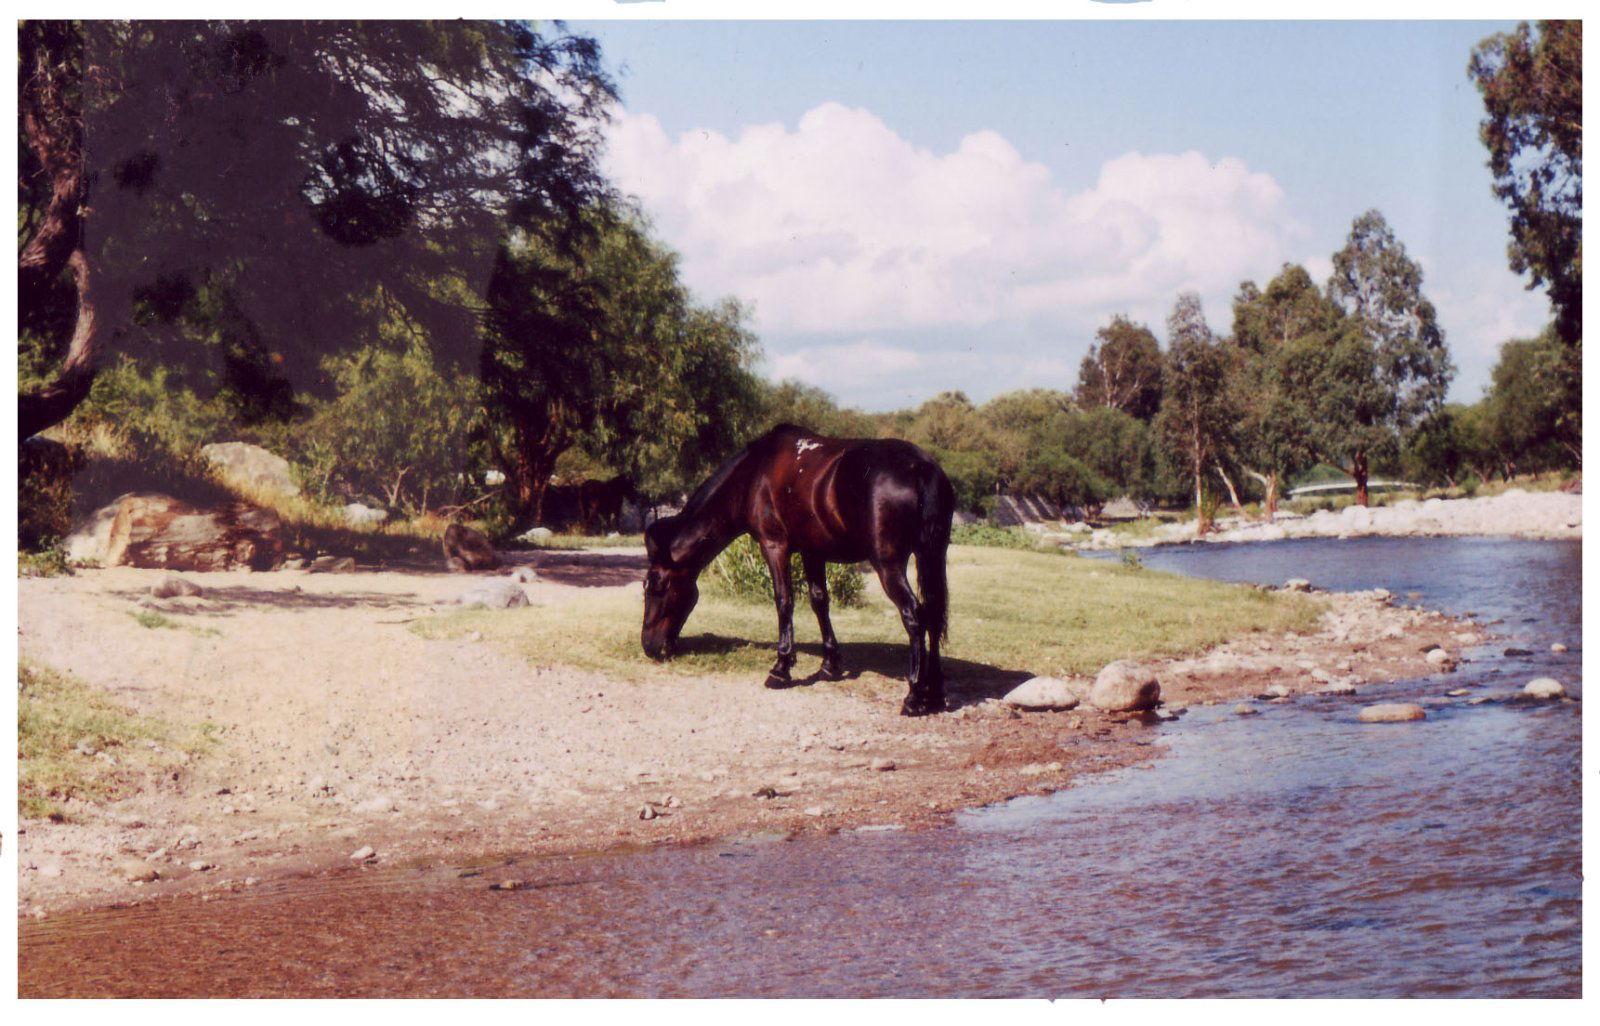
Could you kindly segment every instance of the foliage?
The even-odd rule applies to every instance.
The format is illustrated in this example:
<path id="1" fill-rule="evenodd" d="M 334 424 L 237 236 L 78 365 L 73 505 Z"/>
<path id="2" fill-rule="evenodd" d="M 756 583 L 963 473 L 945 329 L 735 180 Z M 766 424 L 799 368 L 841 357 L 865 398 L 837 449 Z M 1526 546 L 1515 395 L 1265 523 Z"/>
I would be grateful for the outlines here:
<path id="1" fill-rule="evenodd" d="M 1224 455 L 1230 443 L 1229 432 L 1237 418 L 1226 389 L 1227 356 L 1206 323 L 1198 295 L 1186 292 L 1178 300 L 1168 320 L 1169 337 L 1162 403 L 1155 424 L 1161 443 L 1176 463 L 1183 465 L 1192 487 L 1195 507 L 1201 518 L 1199 528 L 1203 532 L 1207 525 L 1205 500 L 1210 466 Z"/>
<path id="2" fill-rule="evenodd" d="M 72 525 L 73 476 L 81 466 L 81 459 L 67 447 L 52 441 L 37 438 L 28 440 L 19 447 L 17 506 L 18 552 L 50 551 L 56 541 L 69 533 Z"/>
<path id="3" fill-rule="evenodd" d="M 321 501 L 332 501 L 335 496 L 376 496 L 387 506 L 417 517 L 460 496 L 464 473 L 478 470 L 466 460 L 467 440 L 477 402 L 476 381 L 438 370 L 419 348 L 402 354 L 371 348 L 325 360 L 325 370 L 337 385 L 337 396 L 314 404 L 312 415 L 297 435 L 297 459 L 304 488 Z"/>
<path id="4" fill-rule="evenodd" d="M 1582 324 L 1582 22 L 1574 21 L 1539 21 L 1536 31 L 1523 21 L 1513 32 L 1496 34 L 1483 40 L 1473 51 L 1467 72 L 1483 96 L 1486 116 L 1480 125 L 1480 138 L 1488 151 L 1495 195 L 1512 211 L 1508 257 L 1513 271 L 1530 275 L 1529 289 L 1547 285 L 1554 313 L 1556 334 L 1568 344 L 1581 344 Z"/>
<path id="5" fill-rule="evenodd" d="M 1577 365 L 1578 351 L 1562 342 L 1553 327 L 1534 339 L 1508 341 L 1501 347 L 1500 356 L 1492 372 L 1492 389 L 1490 395 L 1492 432 L 1502 456 L 1511 467 L 1526 470 L 1541 470 L 1579 462 L 1581 455 L 1581 368 Z"/>
<path id="6" fill-rule="evenodd" d="M 113 344 L 149 365 L 196 369 L 208 384 L 253 402 L 249 415 L 284 415 L 286 397 L 320 390 L 322 358 L 372 343 L 378 322 L 400 315 L 435 342 L 434 357 L 461 367 L 475 358 L 476 285 L 486 277 L 505 224 L 547 226 L 554 236 L 577 235 L 579 214 L 606 190 L 596 162 L 605 107 L 616 96 L 593 40 L 513 22 L 285 21 L 24 23 L 19 104 L 24 113 L 19 226 L 20 305 L 39 314 L 26 328 L 47 366 L 59 359 L 60 381 L 23 394 L 20 417 L 24 437 L 62 419 L 80 400 L 102 352 Z M 82 210 L 94 209 L 94 232 L 81 232 Z"/>
<path id="7" fill-rule="evenodd" d="M 737 539 L 708 566 L 703 576 L 707 591 L 744 601 L 772 605 L 775 601 L 775 591 L 766 560 L 759 547 L 748 534 Z M 827 563 L 825 567 L 825 579 L 831 604 L 848 607 L 860 604 L 864 585 L 863 576 L 855 564 Z M 809 587 L 799 554 L 791 555 L 791 585 L 797 608 L 801 607 Z"/>
<path id="8" fill-rule="evenodd" d="M 1040 547 L 1038 538 L 1026 530 L 989 524 L 952 524 L 950 545 L 961 545 L 1034 550 Z"/>
<path id="9" fill-rule="evenodd" d="M 1163 385 L 1162 358 L 1158 342 L 1149 329 L 1118 314 L 1107 326 L 1100 329 L 1081 365 L 1075 396 L 1077 402 L 1084 407 L 1106 407 L 1122 411 L 1140 420 L 1150 420 L 1159 409 Z"/>
<path id="10" fill-rule="evenodd" d="M 1013 484 L 1019 492 L 1042 497 L 1059 506 L 1099 507 L 1114 495 L 1111 484 L 1084 463 L 1057 445 L 1033 451 L 1018 474 Z"/>
<path id="11" fill-rule="evenodd" d="M 842 438 L 877 438 L 878 424 L 874 418 L 856 409 L 841 409 L 823 389 L 791 379 L 787 379 L 776 384 L 762 383 L 761 408 L 753 433 L 760 434 L 782 423 L 796 424 L 823 435 Z"/>

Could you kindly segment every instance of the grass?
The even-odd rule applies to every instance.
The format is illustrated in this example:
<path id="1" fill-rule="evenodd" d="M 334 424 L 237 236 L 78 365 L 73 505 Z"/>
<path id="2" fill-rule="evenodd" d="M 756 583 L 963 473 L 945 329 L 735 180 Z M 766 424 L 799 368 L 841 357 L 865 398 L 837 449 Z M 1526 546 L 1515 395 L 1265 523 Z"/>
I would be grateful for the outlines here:
<path id="1" fill-rule="evenodd" d="M 66 819 L 66 802 L 73 799 L 89 802 L 117 800 L 137 791 L 145 776 L 164 771 L 181 758 L 176 753 L 199 754 L 211 745 L 209 726 L 188 730 L 131 712 L 95 688 L 55 671 L 23 663 L 18 666 L 18 811 L 22 817 Z M 85 750 L 109 754 L 110 761 L 101 759 Z"/>
<path id="2" fill-rule="evenodd" d="M 948 562 L 952 605 L 949 642 L 943 648 L 951 689 L 994 694 L 1034 674 L 1093 674 L 1107 662 L 1122 658 L 1147 658 L 1195 652 L 1252 631 L 1278 632 L 1309 629 L 1321 610 L 1315 599 L 1266 593 L 1246 586 L 1198 580 L 1098 561 L 1063 559 L 1049 553 L 987 547 L 952 546 Z M 728 674 L 761 678 L 775 656 L 776 622 L 773 610 L 705 594 L 685 627 L 679 656 L 665 665 L 649 662 L 639 647 L 643 597 L 635 589 L 580 591 L 560 604 L 513 610 L 463 610 L 416 622 L 411 628 L 426 637 L 460 637 L 472 632 L 535 665 L 574 665 L 624 680 Z M 869 687 L 903 687 L 906 657 L 905 636 L 896 613 L 871 578 L 861 607 L 831 612 L 847 666 Z M 813 616 L 803 601 L 796 607 L 797 679 L 816 672 L 821 638 Z"/>

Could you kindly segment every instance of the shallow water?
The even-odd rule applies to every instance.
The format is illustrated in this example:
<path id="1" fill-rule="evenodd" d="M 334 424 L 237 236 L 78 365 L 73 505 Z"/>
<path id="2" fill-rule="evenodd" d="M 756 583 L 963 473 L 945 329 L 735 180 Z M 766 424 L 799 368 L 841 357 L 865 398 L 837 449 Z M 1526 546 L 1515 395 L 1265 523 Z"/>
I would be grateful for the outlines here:
<path id="1" fill-rule="evenodd" d="M 1360 725 L 1354 712 L 1370 700 L 1433 698 L 1460 686 L 1491 694 L 1548 674 L 1581 691 L 1580 545 L 1478 539 L 1364 539 L 1150 550 L 1145 565 L 1227 579 L 1275 583 L 1299 575 L 1324 588 L 1384 587 L 1429 607 L 1507 621 L 1494 629 L 1517 638 L 1482 648 L 1454 675 L 1363 690 L 1359 699 L 1306 698 L 1241 719 L 1224 707 L 1198 708 L 1159 731 L 1172 752 L 1149 769 L 1117 771 L 1053 796 L 1031 797 L 964 814 L 947 830 L 740 843 L 579 859 L 547 859 L 476 868 L 395 868 L 283 884 L 208 903 L 190 900 L 64 917 L 20 928 L 22 994 L 685 996 L 1349 996 L 1524 997 L 1581 995 L 1580 706 L 1572 703 L 1437 703 L 1421 723 Z M 526 880 L 524 890 L 491 892 L 491 881 Z M 1535 657 L 1501 656 L 1508 643 L 1535 650 Z"/>

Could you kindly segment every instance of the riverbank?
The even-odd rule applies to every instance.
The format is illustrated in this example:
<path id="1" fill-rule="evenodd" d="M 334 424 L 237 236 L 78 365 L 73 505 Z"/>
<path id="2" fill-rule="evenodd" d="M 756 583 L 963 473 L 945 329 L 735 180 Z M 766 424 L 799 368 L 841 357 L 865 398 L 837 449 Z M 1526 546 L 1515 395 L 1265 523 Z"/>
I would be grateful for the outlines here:
<path id="1" fill-rule="evenodd" d="M 1582 494 L 1561 492 L 1531 492 L 1515 488 L 1498 495 L 1481 498 L 1402 500 L 1389 505 L 1366 507 L 1350 505 L 1337 512 L 1324 509 L 1305 516 L 1281 510 L 1273 522 L 1230 516 L 1219 517 L 1215 530 L 1198 539 L 1205 542 L 1253 542 L 1303 538 L 1345 538 L 1371 536 L 1501 536 L 1536 539 L 1577 539 L 1582 537 Z M 1194 520 L 1157 525 L 1145 533 L 1082 529 L 1051 537 L 1081 549 L 1098 550 L 1190 543 L 1196 540 Z"/>
<path id="2" fill-rule="evenodd" d="M 1331 595 L 1315 630 L 1249 635 L 1197 655 L 1149 661 L 1167 702 L 1155 716 L 1112 715 L 1088 709 L 1027 714 L 952 680 L 957 707 L 951 714 L 911 720 L 895 715 L 905 684 L 868 671 L 846 681 L 770 692 L 748 673 L 643 674 L 634 678 L 524 659 L 480 630 L 429 635 L 415 626 L 450 610 L 470 579 L 419 570 L 189 575 L 202 594 L 152 599 L 159 572 L 115 568 L 19 581 L 19 651 L 24 662 L 72 675 L 140 714 L 181 725 L 208 725 L 212 746 L 202 753 L 85 752 L 135 777 L 130 796 L 112 803 L 67 801 L 63 821 L 24 820 L 19 841 L 19 912 L 26 916 L 179 894 L 232 892 L 274 880 L 380 864 L 480 862 L 499 853 L 558 854 L 698 841 L 731 835 L 912 828 L 943 822 L 956 810 L 1069 785 L 1080 774 L 1147 763 L 1161 753 L 1150 723 L 1199 703 L 1233 702 L 1281 691 L 1283 700 L 1333 686 L 1363 685 L 1438 672 L 1422 651 L 1435 643 L 1453 653 L 1484 640 L 1489 629 L 1398 606 L 1384 593 Z M 546 553 L 527 556 L 540 578 L 523 586 L 536 615 L 586 594 L 634 595 L 644 565 L 638 552 Z M 953 631 L 971 636 L 983 619 L 957 604 Z"/>

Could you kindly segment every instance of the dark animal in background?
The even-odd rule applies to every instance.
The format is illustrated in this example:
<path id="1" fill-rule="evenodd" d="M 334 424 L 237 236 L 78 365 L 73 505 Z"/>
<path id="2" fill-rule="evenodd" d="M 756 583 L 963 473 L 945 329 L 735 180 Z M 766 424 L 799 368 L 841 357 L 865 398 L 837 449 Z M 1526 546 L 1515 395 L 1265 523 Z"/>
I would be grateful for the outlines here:
<path id="1" fill-rule="evenodd" d="M 588 479 L 578 485 L 578 499 L 581 521 L 586 532 L 593 533 L 599 530 L 616 530 L 622 513 L 624 503 L 632 497 L 632 488 L 627 479 L 620 476 L 604 480 Z"/>
<path id="2" fill-rule="evenodd" d="M 481 532 L 462 524 L 450 524 L 443 535 L 443 552 L 448 569 L 457 572 L 477 571 L 498 569 L 501 565 L 499 557 L 488 540 Z"/>
<path id="3" fill-rule="evenodd" d="M 809 597 L 823 637 L 823 674 L 836 679 L 843 671 L 839 646 L 829 621 L 825 562 L 871 562 L 887 596 L 898 610 L 909 639 L 908 692 L 901 709 L 904 715 L 922 715 L 945 710 L 939 643 L 947 632 L 946 556 L 955 501 L 952 486 L 936 461 L 912 444 L 897 440 L 833 439 L 793 425 L 779 425 L 727 461 L 691 496 L 681 513 L 653 523 L 645 533 L 649 562 L 641 643 L 648 656 L 660 660 L 673 654 L 683 627 L 698 598 L 697 576 L 731 542 L 747 532 L 757 540 L 773 577 L 779 626 L 778 655 L 766 681 L 769 687 L 787 687 L 795 660 L 790 553 L 799 552 L 810 587 Z M 910 587 L 906 566 L 916 556 L 920 597 Z"/>

